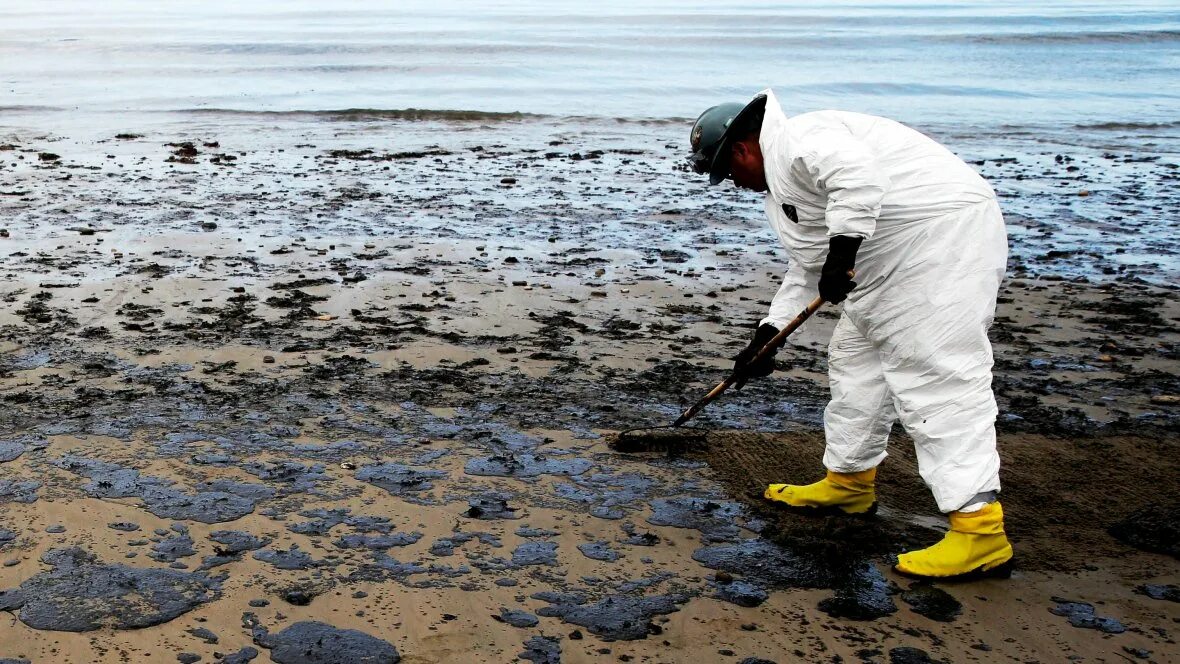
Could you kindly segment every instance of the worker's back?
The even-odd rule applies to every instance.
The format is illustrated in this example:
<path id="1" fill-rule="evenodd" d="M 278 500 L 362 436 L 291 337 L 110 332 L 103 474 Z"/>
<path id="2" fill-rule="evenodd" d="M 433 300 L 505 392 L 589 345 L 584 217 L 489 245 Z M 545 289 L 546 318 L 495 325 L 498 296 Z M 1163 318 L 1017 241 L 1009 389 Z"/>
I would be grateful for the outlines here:
<path id="1" fill-rule="evenodd" d="M 822 155 L 834 136 L 841 134 L 850 135 L 865 147 L 878 168 L 889 180 L 889 187 L 882 200 L 878 229 L 936 218 L 951 211 L 994 197 L 993 191 L 986 181 L 967 164 L 939 143 L 915 130 L 890 119 L 853 112 L 826 110 L 806 113 L 786 118 L 780 130 L 786 133 L 786 149 L 792 162 L 790 170 L 795 179 L 807 181 L 806 164 L 799 157 L 809 152 Z M 823 191 L 811 190 L 815 195 L 822 199 Z"/>

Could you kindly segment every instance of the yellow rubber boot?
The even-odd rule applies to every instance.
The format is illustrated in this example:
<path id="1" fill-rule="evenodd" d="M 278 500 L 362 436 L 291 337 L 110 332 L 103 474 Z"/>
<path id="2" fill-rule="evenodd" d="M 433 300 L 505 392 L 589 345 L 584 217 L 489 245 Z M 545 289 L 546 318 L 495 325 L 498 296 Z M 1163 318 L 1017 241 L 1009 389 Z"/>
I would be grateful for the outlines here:
<path id="1" fill-rule="evenodd" d="M 824 479 L 812 484 L 804 485 L 770 484 L 764 493 L 766 499 L 785 504 L 791 507 L 836 510 L 848 514 L 876 513 L 876 499 L 874 485 L 876 472 L 876 468 L 854 473 L 839 473 L 828 471 Z"/>
<path id="2" fill-rule="evenodd" d="M 897 572 L 911 576 L 944 579 L 952 577 L 997 577 L 1006 578 L 1010 576 L 1013 551 L 1004 531 L 1002 509 L 999 502 L 993 502 L 974 512 L 953 512 L 949 514 L 950 529 L 941 541 L 928 548 L 900 555 L 894 568 Z"/>

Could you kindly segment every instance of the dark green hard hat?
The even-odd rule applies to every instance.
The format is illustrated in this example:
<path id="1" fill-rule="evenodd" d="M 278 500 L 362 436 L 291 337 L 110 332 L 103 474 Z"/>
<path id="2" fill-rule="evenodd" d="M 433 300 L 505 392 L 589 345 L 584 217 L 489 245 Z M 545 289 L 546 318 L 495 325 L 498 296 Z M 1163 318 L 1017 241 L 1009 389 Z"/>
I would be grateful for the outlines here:
<path id="1" fill-rule="evenodd" d="M 705 110 L 695 121 L 690 136 L 690 144 L 692 151 L 689 160 L 696 174 L 710 174 L 710 185 L 715 185 L 728 178 L 730 156 L 729 143 L 731 138 L 729 128 L 742 123 L 734 121 L 745 114 L 756 110 L 761 111 L 765 106 L 766 96 L 760 95 L 747 104 L 732 102 L 713 106 Z"/>

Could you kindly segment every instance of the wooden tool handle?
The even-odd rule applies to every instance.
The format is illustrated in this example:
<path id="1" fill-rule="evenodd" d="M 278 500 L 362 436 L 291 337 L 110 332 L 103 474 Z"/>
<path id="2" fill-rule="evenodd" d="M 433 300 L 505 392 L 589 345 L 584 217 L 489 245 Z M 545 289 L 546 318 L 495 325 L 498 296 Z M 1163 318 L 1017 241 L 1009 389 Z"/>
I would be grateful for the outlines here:
<path id="1" fill-rule="evenodd" d="M 747 366 L 761 361 L 781 347 L 789 336 L 824 304 L 822 297 L 817 297 L 811 302 L 786 326 L 767 343 L 763 347 Z M 687 410 L 673 423 L 673 427 L 680 426 L 697 415 L 704 407 L 723 393 L 738 379 L 738 373 L 735 371 Z"/>

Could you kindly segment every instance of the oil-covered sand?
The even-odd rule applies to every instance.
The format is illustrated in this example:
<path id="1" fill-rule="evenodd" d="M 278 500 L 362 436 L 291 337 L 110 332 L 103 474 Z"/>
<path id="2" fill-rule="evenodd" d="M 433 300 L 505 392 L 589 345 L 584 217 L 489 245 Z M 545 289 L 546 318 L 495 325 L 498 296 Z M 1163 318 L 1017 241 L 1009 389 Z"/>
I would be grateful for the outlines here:
<path id="1" fill-rule="evenodd" d="M 822 311 L 780 357 L 780 372 L 716 402 L 694 423 L 712 431 L 690 450 L 619 453 L 607 445 L 614 430 L 667 422 L 721 378 L 774 290 L 784 267 L 751 197 L 702 188 L 678 166 L 679 125 L 583 126 L 535 120 L 427 123 L 232 118 L 65 137 L 13 130 L 0 141 L 0 604 L 0 661 L 452 662 L 709 661 L 1167 661 L 1180 657 L 1176 643 L 1180 469 L 1176 447 L 1180 408 L 1175 239 L 1158 229 L 1177 166 L 1146 154 L 1054 149 L 978 156 L 1009 210 L 1013 256 L 993 331 L 1006 515 L 1018 558 L 1012 580 L 920 585 L 890 572 L 890 555 L 937 540 L 942 526 L 901 431 L 880 473 L 880 512 L 875 519 L 810 518 L 770 509 L 758 499 L 765 482 L 818 479 L 826 389 L 824 341 L 836 313 Z"/>

